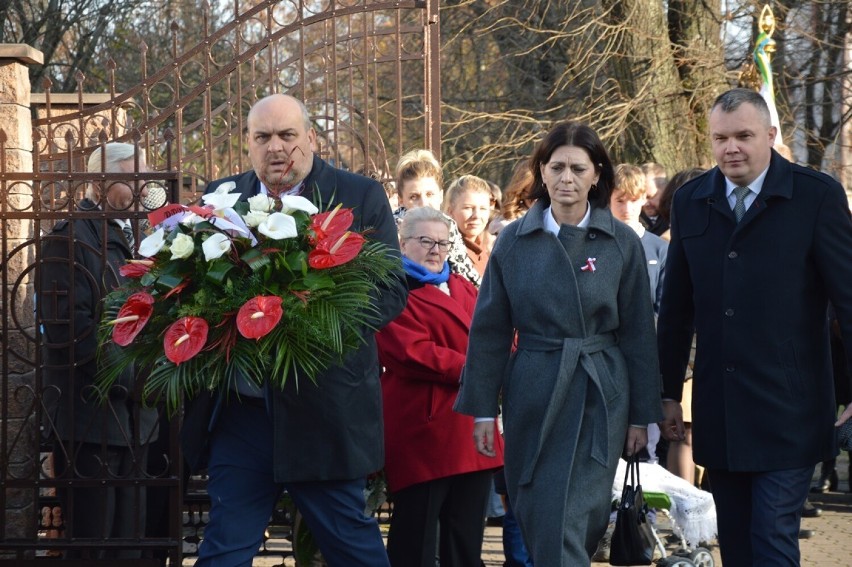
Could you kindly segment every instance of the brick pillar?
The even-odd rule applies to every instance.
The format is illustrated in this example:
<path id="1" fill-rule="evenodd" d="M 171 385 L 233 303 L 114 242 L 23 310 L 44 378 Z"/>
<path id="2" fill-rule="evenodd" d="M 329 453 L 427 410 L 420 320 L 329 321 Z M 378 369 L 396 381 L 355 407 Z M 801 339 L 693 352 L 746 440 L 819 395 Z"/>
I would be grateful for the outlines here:
<path id="1" fill-rule="evenodd" d="M 36 534 L 37 495 L 35 490 L 9 487 L 9 479 L 36 479 L 38 474 L 38 425 L 35 421 L 33 393 L 35 389 L 33 296 L 34 273 L 30 270 L 35 258 L 32 246 L 25 246 L 15 252 L 16 247 L 29 241 L 33 235 L 33 220 L 10 217 L 10 212 L 32 212 L 34 194 L 27 183 L 14 185 L 5 180 L 0 198 L 0 249 L 3 274 L 2 287 L 3 346 L 0 356 L 0 432 L 5 431 L 5 440 L 2 445 L 6 453 L 0 457 L 0 502 L 4 503 L 3 520 L 0 524 L 0 540 L 12 538 L 34 538 Z M 5 150 L 0 156 L 4 156 L 6 172 L 32 172 L 33 164 L 32 118 L 30 108 L 31 87 L 28 76 L 28 65 L 43 64 L 43 53 L 23 44 L 0 44 L 0 126 L 5 138 Z M 12 556 L 0 550 L 0 559 Z"/>

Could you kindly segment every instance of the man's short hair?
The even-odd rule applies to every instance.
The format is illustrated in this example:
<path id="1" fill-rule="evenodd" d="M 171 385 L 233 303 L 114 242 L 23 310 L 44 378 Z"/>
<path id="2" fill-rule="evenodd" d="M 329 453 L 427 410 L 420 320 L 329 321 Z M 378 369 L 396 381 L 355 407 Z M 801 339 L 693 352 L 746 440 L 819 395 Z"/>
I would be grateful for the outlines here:
<path id="1" fill-rule="evenodd" d="M 667 177 L 667 173 L 665 169 L 661 164 L 653 162 L 648 162 L 642 165 L 641 169 L 644 175 L 656 178 L 660 177 L 664 178 Z"/>
<path id="2" fill-rule="evenodd" d="M 668 180 L 666 169 L 661 164 L 653 162 L 647 162 L 640 167 L 646 177 L 653 179 L 658 191 L 663 189 Z"/>
<path id="3" fill-rule="evenodd" d="M 116 142 L 112 142 L 96 148 L 89 157 L 87 164 L 87 172 L 97 172 L 112 173 L 120 171 L 119 164 L 126 161 L 134 159 L 137 149 L 135 145 L 124 143 Z M 86 188 L 85 197 L 96 202 L 100 194 L 95 184 L 89 183 Z M 139 155 L 140 163 L 145 161 L 145 155 L 144 150 L 138 149 Z M 104 151 L 105 153 L 105 161 L 101 159 Z"/>
<path id="4" fill-rule="evenodd" d="M 711 114 L 717 107 L 727 114 L 735 111 L 744 103 L 748 103 L 754 106 L 763 118 L 767 127 L 771 127 L 772 121 L 769 108 L 763 96 L 758 92 L 750 89 L 742 88 L 736 88 L 723 93 L 716 98 L 711 108 Z"/>

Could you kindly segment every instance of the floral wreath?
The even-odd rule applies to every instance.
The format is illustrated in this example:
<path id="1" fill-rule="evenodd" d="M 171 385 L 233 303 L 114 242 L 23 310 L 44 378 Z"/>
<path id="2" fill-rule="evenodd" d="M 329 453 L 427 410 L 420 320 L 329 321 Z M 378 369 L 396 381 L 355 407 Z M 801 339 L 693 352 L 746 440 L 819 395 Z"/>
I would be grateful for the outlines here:
<path id="1" fill-rule="evenodd" d="M 128 282 L 106 295 L 99 335 L 100 359 L 97 386 L 103 397 L 131 364 L 144 379 L 143 399 L 155 403 L 164 397 L 170 412 L 177 411 L 182 395 L 195 396 L 202 390 L 230 389 L 240 376 L 261 387 L 267 380 L 281 389 L 289 376 L 306 377 L 316 383 L 318 375 L 363 343 L 363 328 L 374 329 L 378 312 L 373 300 L 378 286 L 393 279 L 400 263 L 383 243 L 369 240 L 364 232 L 352 231 L 353 211 L 340 206 L 324 212 L 304 197 L 257 195 L 241 202 L 234 182 L 226 182 L 202 197 L 203 206 L 166 205 L 148 215 L 155 230 L 140 243 L 139 253 L 144 259 L 131 260 L 119 270 Z"/>

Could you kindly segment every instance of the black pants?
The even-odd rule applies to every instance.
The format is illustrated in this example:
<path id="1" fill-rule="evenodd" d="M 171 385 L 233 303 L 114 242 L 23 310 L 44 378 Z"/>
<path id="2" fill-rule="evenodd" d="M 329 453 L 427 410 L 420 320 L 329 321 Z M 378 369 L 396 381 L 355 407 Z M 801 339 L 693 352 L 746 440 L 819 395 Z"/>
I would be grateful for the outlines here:
<path id="1" fill-rule="evenodd" d="M 484 515 L 489 496 L 493 470 L 451 476 L 410 486 L 393 493 L 393 510 L 387 544 L 388 556 L 392 567 L 434 567 L 436 556 L 440 559 L 440 567 L 468 567 L 480 565 L 484 528 Z"/>
<path id="2" fill-rule="evenodd" d="M 146 469 L 147 445 L 136 448 L 109 446 L 102 448 L 101 444 L 82 443 L 72 446 L 58 442 L 53 451 L 55 476 L 59 479 L 98 481 L 91 486 L 78 486 L 57 489 L 63 516 L 66 537 L 107 539 L 141 537 L 145 534 L 146 514 L 146 491 L 144 484 L 120 483 L 136 478 L 141 478 Z M 140 558 L 140 550 L 100 549 L 66 551 L 65 557 L 69 559 Z"/>

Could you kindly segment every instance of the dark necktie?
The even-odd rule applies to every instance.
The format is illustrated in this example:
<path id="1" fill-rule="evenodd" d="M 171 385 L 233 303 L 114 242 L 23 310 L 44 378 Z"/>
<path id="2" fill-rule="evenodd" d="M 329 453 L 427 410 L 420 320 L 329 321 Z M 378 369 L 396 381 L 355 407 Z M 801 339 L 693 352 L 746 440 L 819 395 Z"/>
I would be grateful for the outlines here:
<path id="1" fill-rule="evenodd" d="M 135 241 L 133 233 L 132 226 L 128 223 L 122 224 L 122 230 L 127 241 L 129 247 L 132 252 L 135 247 Z"/>
<path id="2" fill-rule="evenodd" d="M 751 191 L 748 187 L 737 187 L 732 191 L 736 197 L 736 201 L 733 210 L 737 222 L 740 222 L 746 211 L 745 199 Z"/>

